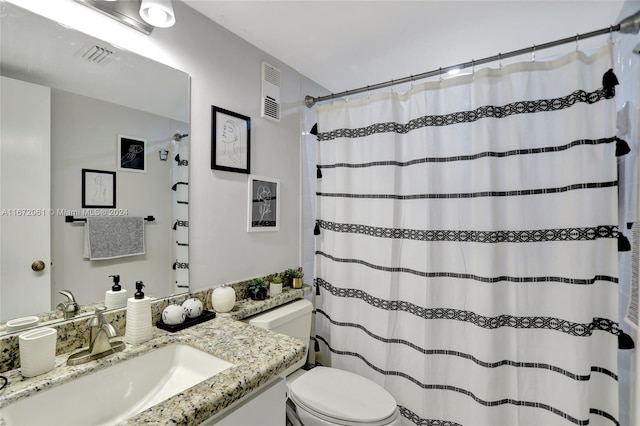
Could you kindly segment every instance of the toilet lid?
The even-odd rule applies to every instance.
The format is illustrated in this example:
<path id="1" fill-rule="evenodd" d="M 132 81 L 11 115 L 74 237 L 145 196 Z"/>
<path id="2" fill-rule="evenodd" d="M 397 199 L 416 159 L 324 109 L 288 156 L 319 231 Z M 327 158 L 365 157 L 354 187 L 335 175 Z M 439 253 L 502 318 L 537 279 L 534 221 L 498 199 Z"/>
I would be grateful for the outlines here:
<path id="1" fill-rule="evenodd" d="M 386 390 L 367 378 L 339 369 L 324 367 L 316 367 L 302 375 L 291 384 L 290 389 L 293 399 L 314 411 L 337 420 L 359 423 L 371 423 L 383 420 L 393 415 L 396 409 L 396 401 Z"/>

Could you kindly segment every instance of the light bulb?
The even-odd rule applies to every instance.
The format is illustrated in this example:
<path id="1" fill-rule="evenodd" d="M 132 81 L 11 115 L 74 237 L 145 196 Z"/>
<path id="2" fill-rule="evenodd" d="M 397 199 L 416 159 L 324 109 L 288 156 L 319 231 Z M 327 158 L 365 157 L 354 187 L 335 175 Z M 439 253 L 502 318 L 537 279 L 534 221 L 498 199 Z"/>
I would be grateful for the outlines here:
<path id="1" fill-rule="evenodd" d="M 160 9 L 156 8 L 150 8 L 148 11 L 149 20 L 152 22 L 166 22 L 168 18 L 168 16 L 166 12 Z"/>
<path id="2" fill-rule="evenodd" d="M 172 5 L 170 0 L 142 0 L 140 8 L 140 15 L 144 21 L 156 27 L 165 28 L 170 27 L 175 24 L 175 17 Z"/>

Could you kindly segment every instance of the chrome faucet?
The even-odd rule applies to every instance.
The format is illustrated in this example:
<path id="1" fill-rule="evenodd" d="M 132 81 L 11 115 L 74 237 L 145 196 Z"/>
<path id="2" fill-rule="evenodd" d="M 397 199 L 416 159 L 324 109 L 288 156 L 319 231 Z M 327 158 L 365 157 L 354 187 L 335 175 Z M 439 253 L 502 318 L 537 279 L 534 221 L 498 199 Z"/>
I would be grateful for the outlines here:
<path id="1" fill-rule="evenodd" d="M 89 335 L 89 347 L 78 351 L 70 355 L 67 361 L 67 365 L 76 365 L 83 364 L 92 360 L 98 359 L 122 350 L 125 348 L 125 342 L 117 340 L 111 340 L 112 338 L 120 336 L 120 334 L 116 327 L 109 323 L 104 319 L 103 314 L 106 310 L 105 306 L 96 307 L 95 315 L 88 321 Z"/>
<path id="2" fill-rule="evenodd" d="M 79 306 L 70 290 L 61 290 L 58 292 L 68 298 L 67 300 L 58 304 L 56 308 L 62 310 L 65 319 L 69 319 L 74 317 L 79 311 Z"/>

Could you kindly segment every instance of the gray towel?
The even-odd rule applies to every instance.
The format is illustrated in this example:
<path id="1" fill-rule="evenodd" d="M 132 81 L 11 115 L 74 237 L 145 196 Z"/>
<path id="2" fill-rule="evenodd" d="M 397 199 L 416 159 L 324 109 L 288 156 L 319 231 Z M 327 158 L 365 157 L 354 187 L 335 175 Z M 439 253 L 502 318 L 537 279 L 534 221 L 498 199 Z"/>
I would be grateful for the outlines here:
<path id="1" fill-rule="evenodd" d="M 627 322 L 637 330 L 640 326 L 639 312 L 640 296 L 640 268 L 640 222 L 636 222 L 632 228 L 632 273 L 630 285 L 630 297 L 625 318 Z"/>
<path id="2" fill-rule="evenodd" d="M 144 218 L 138 217 L 119 216 L 117 217 L 88 217 L 84 232 L 84 257 L 93 260 L 103 260 L 143 254 L 145 253 L 144 236 Z"/>

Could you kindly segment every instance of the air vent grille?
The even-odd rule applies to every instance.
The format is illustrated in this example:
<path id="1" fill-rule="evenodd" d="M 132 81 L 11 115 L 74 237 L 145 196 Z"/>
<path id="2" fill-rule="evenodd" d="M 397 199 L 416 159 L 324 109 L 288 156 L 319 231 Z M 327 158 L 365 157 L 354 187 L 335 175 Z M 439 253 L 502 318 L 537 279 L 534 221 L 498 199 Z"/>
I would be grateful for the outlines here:
<path id="1" fill-rule="evenodd" d="M 264 115 L 276 119 L 280 120 L 280 105 L 271 97 L 267 96 L 264 100 L 264 106 L 263 104 L 264 111 Z"/>
<path id="2" fill-rule="evenodd" d="M 102 64 L 106 62 L 113 55 L 113 51 L 103 47 L 97 45 L 93 45 L 82 49 L 78 52 L 79 56 L 89 62 L 98 64 Z"/>
<path id="3" fill-rule="evenodd" d="M 281 87 L 281 80 L 280 82 L 281 75 L 280 71 L 269 65 L 265 63 L 264 74 L 264 80 L 278 87 Z"/>
<path id="4" fill-rule="evenodd" d="M 262 66 L 262 95 L 261 116 L 276 121 L 280 122 L 281 112 L 280 92 L 281 84 L 281 71 L 267 63 L 263 61 Z"/>

